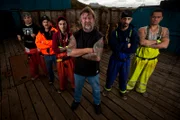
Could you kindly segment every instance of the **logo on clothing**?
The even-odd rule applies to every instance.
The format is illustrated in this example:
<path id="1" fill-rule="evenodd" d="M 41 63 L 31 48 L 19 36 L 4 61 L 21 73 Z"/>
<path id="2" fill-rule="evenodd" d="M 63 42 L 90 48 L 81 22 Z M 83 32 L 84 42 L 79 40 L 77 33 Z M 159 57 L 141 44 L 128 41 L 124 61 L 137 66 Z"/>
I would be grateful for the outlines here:
<path id="1" fill-rule="evenodd" d="M 126 40 L 129 44 L 130 41 L 130 38 L 128 37 L 127 36 Z"/>
<path id="2" fill-rule="evenodd" d="M 23 28 L 23 31 L 24 35 L 29 35 L 33 34 L 33 28 Z"/>

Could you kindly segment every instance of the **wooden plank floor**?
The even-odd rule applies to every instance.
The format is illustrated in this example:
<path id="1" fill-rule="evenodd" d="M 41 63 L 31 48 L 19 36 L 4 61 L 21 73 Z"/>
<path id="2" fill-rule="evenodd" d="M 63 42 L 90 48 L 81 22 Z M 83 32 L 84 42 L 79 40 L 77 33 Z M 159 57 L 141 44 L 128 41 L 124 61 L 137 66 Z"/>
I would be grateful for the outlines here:
<path id="1" fill-rule="evenodd" d="M 137 120 L 179 120 L 180 118 L 180 57 L 172 55 L 166 53 L 162 53 L 159 57 L 159 61 L 155 71 L 149 81 L 147 90 L 149 94 L 149 98 L 145 98 L 141 95 L 133 91 L 128 94 L 128 99 L 125 101 L 120 98 L 118 91 L 118 81 L 116 80 L 113 86 L 113 88 L 108 97 L 101 96 L 102 100 L 102 115 L 95 115 L 93 108 L 93 103 L 91 86 L 86 82 L 83 89 L 83 94 L 81 104 L 77 110 L 73 112 L 70 108 L 70 106 L 73 100 L 73 92 L 70 88 L 60 94 L 57 93 L 57 89 L 59 89 L 59 84 L 57 79 L 53 85 L 48 85 L 48 79 L 45 77 L 40 77 L 40 79 L 34 81 L 28 80 L 15 85 L 16 81 L 13 76 L 12 71 L 12 67 L 9 58 L 12 56 L 16 56 L 24 54 L 22 45 L 18 41 L 14 39 L 7 40 L 1 41 L 0 48 L 0 67 L 1 79 L 0 83 L 1 87 L 0 92 L 1 92 L 0 99 L 0 120 L 73 120 L 75 119 L 80 120 L 93 120 L 91 119 L 100 120 Z M 101 68 L 100 81 L 101 89 L 102 91 L 105 84 L 106 76 L 106 72 L 111 51 L 104 51 L 103 58 L 101 62 Z"/>

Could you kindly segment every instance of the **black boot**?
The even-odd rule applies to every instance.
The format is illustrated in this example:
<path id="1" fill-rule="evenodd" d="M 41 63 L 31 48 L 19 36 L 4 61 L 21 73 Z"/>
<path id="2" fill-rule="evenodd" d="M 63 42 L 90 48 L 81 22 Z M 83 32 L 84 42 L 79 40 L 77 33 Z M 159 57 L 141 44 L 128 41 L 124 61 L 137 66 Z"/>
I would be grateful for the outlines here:
<path id="1" fill-rule="evenodd" d="M 127 93 L 123 93 L 119 92 L 120 95 L 123 100 L 127 100 Z"/>
<path id="2" fill-rule="evenodd" d="M 77 102 L 73 101 L 71 107 L 71 108 L 73 111 L 76 110 L 80 103 L 81 102 Z"/>
<path id="3" fill-rule="evenodd" d="M 94 104 L 94 108 L 95 112 L 97 115 L 101 114 L 101 105 L 100 104 L 98 105 Z"/>

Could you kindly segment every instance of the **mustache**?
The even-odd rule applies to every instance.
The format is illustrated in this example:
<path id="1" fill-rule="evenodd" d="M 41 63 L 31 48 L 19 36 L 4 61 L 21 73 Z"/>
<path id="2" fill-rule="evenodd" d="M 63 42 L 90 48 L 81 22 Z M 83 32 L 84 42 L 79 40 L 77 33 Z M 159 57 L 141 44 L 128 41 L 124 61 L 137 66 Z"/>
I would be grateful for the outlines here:
<path id="1" fill-rule="evenodd" d="M 93 25 L 90 23 L 85 23 L 85 25 Z"/>
<path id="2" fill-rule="evenodd" d="M 127 24 L 123 24 L 120 26 L 124 28 L 128 26 L 130 24 L 125 23 Z"/>
<path id="3" fill-rule="evenodd" d="M 122 26 L 126 26 L 130 24 L 127 23 L 123 23 L 125 24 L 122 24 Z"/>
<path id="4" fill-rule="evenodd" d="M 128 23 L 124 23 L 123 25 L 128 25 Z"/>

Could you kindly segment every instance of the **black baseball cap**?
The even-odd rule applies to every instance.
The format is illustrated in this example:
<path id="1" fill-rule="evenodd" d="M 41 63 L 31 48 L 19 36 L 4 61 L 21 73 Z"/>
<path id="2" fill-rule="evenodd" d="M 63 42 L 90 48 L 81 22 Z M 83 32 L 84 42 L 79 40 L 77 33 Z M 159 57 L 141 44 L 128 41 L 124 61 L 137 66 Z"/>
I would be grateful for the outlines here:
<path id="1" fill-rule="evenodd" d="M 128 10 L 124 10 L 121 15 L 121 18 L 128 17 L 132 17 L 132 11 Z"/>

